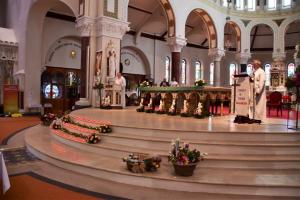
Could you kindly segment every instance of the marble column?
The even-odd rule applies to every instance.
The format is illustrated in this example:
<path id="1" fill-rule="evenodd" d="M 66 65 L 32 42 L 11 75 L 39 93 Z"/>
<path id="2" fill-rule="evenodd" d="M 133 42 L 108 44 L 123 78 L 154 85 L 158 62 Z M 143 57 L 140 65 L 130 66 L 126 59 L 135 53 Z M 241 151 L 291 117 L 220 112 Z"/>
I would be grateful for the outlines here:
<path id="1" fill-rule="evenodd" d="M 77 18 L 76 27 L 77 31 L 79 32 L 82 38 L 81 41 L 81 70 L 80 77 L 81 81 L 80 90 L 80 100 L 76 102 L 76 106 L 82 107 L 86 107 L 91 105 L 91 101 L 89 93 L 89 88 L 91 87 L 89 82 L 90 76 L 89 77 L 90 65 L 90 47 L 92 35 L 92 32 L 94 28 L 94 24 L 95 24 L 94 20 L 88 17 L 83 16 L 78 19 Z"/>
<path id="2" fill-rule="evenodd" d="M 180 60 L 181 56 L 180 56 L 182 48 L 187 44 L 185 43 L 187 43 L 185 38 L 175 37 L 171 37 L 167 39 L 167 42 L 169 46 L 171 51 L 172 59 L 171 75 L 170 79 L 173 80 L 171 79 L 175 78 L 177 82 L 180 82 Z"/>
<path id="3" fill-rule="evenodd" d="M 225 76 L 221 76 L 221 62 L 222 58 L 225 54 L 224 50 L 215 48 L 213 49 L 209 49 L 209 57 L 210 55 L 213 59 L 214 65 L 214 83 L 213 85 L 217 87 L 221 86 L 224 82 L 223 77 Z"/>

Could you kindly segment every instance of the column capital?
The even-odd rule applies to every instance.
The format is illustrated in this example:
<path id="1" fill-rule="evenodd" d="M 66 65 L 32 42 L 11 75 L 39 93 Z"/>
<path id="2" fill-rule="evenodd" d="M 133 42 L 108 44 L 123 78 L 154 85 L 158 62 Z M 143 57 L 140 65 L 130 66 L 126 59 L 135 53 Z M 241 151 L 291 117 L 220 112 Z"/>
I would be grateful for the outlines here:
<path id="1" fill-rule="evenodd" d="M 245 52 L 247 53 L 240 53 L 236 54 L 235 58 L 236 58 L 237 61 L 241 64 L 247 64 L 248 61 L 251 57 L 251 53 L 249 52 Z"/>
<path id="2" fill-rule="evenodd" d="M 168 38 L 167 39 L 167 43 L 171 50 L 171 52 L 181 52 L 182 49 L 185 45 L 186 47 L 187 41 L 187 39 L 186 38 L 174 37 L 170 37 Z"/>
<path id="3" fill-rule="evenodd" d="M 79 18 L 76 21 L 76 28 L 78 32 L 79 32 L 82 37 L 90 37 L 92 35 L 93 29 L 95 25 L 95 21 L 94 19 L 89 17 L 84 16 Z"/>
<path id="4" fill-rule="evenodd" d="M 208 55 L 213 58 L 214 61 L 221 61 L 222 57 L 225 55 L 225 51 L 222 49 L 214 48 L 210 48 L 212 49 L 209 49 Z"/>
<path id="5" fill-rule="evenodd" d="M 275 52 L 273 52 L 272 55 L 274 61 L 281 61 L 285 60 L 286 56 L 286 53 L 285 52 L 277 51 Z"/>
<path id="6" fill-rule="evenodd" d="M 112 38 L 122 39 L 125 33 L 130 30 L 129 25 L 129 23 L 121 20 L 109 17 L 103 16 L 96 18 L 96 36 L 100 37 L 101 36 L 114 37 Z"/>

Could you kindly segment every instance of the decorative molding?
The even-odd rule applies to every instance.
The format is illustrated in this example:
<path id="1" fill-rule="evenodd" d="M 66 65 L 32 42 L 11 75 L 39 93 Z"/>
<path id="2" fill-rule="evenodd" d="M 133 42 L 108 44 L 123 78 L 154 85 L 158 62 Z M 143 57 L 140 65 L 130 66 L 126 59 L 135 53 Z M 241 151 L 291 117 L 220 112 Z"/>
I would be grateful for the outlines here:
<path id="1" fill-rule="evenodd" d="M 119 39 L 123 39 L 122 38 L 127 31 L 129 31 L 129 23 L 127 22 L 112 18 L 103 16 L 104 17 L 98 17 L 96 20 L 96 36 L 100 37 L 101 36 L 105 36 Z"/>
<path id="2" fill-rule="evenodd" d="M 281 24 L 286 18 L 281 18 L 283 19 L 279 19 L 273 20 L 278 26 L 279 28 Z"/>
<path id="3" fill-rule="evenodd" d="M 221 61 L 222 57 L 225 55 L 225 51 L 222 49 L 214 48 L 210 48 L 212 49 L 209 49 L 208 55 L 212 57 L 214 61 Z"/>
<path id="4" fill-rule="evenodd" d="M 93 29 L 95 25 L 95 20 L 91 18 L 87 17 L 83 16 L 85 17 L 81 17 L 76 20 L 76 28 L 78 32 L 79 32 L 82 37 L 88 37 L 92 35 L 93 33 Z"/>
<path id="5" fill-rule="evenodd" d="M 182 49 L 185 45 L 186 47 L 187 41 L 187 39 L 186 38 L 174 37 L 170 37 L 168 38 L 167 39 L 167 43 L 171 50 L 171 52 L 181 52 Z"/>
<path id="6" fill-rule="evenodd" d="M 241 64 L 247 64 L 249 59 L 251 58 L 251 54 L 250 52 L 246 52 L 244 53 L 240 53 L 236 54 L 236 55 L 235 57 L 237 61 Z"/>
<path id="7" fill-rule="evenodd" d="M 281 52 L 279 48 L 277 51 L 272 53 L 273 60 L 276 61 L 284 61 L 286 57 L 286 53 L 285 52 Z"/>
<path id="8" fill-rule="evenodd" d="M 252 20 L 245 20 L 243 19 L 241 20 L 245 26 L 246 28 L 247 26 L 251 21 Z"/>

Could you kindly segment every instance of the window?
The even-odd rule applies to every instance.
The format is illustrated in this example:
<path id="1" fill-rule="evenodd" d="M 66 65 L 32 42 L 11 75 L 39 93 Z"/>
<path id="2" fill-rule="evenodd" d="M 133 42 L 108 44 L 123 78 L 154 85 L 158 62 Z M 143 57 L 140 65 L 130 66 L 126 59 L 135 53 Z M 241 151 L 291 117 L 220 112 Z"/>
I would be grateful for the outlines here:
<path id="1" fill-rule="evenodd" d="M 229 76 L 230 84 L 231 86 L 234 82 L 234 78 L 233 75 L 235 75 L 237 71 L 237 65 L 233 63 L 231 63 L 229 67 L 229 73 L 230 71 Z"/>
<path id="2" fill-rule="evenodd" d="M 295 64 L 293 63 L 289 63 L 288 66 L 288 77 L 294 76 L 295 72 Z"/>
<path id="3" fill-rule="evenodd" d="M 276 8 L 277 0 L 268 0 L 267 2 L 267 6 L 268 10 L 275 10 Z"/>
<path id="4" fill-rule="evenodd" d="M 247 73 L 250 77 L 251 76 L 253 72 L 253 68 L 252 64 L 248 64 L 247 67 L 246 71 L 247 69 Z"/>
<path id="5" fill-rule="evenodd" d="M 210 85 L 213 85 L 214 81 L 214 63 L 211 63 L 210 66 Z"/>
<path id="6" fill-rule="evenodd" d="M 256 5 L 256 0 L 248 0 L 248 4 L 246 5 L 249 7 L 247 7 L 249 11 L 255 11 Z"/>
<path id="7" fill-rule="evenodd" d="M 266 79 L 265 84 L 266 86 L 270 86 L 270 81 L 271 73 L 270 72 L 271 68 L 271 64 L 267 63 L 264 68 L 265 68 L 265 77 Z"/>
<path id="8" fill-rule="evenodd" d="M 195 64 L 195 79 L 196 81 L 202 79 L 202 78 L 201 63 L 198 61 L 196 61 Z"/>
<path id="9" fill-rule="evenodd" d="M 184 58 L 181 62 L 181 84 L 186 84 L 186 61 Z"/>
<path id="10" fill-rule="evenodd" d="M 244 8 L 244 0 L 236 0 L 236 9 L 239 10 L 243 10 Z"/>
<path id="11" fill-rule="evenodd" d="M 292 4 L 291 0 L 282 0 L 282 8 L 290 8 L 291 6 L 291 2 Z"/>
<path id="12" fill-rule="evenodd" d="M 165 77 L 167 81 L 170 81 L 170 58 L 167 56 L 165 60 Z"/>

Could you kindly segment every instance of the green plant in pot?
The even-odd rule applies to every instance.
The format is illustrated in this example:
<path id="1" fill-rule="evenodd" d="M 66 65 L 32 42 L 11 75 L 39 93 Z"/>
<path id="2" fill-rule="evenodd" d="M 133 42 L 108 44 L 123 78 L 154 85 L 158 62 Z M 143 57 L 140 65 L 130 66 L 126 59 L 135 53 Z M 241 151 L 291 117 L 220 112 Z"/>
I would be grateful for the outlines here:
<path id="1" fill-rule="evenodd" d="M 182 176 L 192 176 L 195 169 L 199 161 L 204 159 L 204 158 L 207 154 L 205 153 L 201 154 L 200 151 L 196 150 L 197 149 L 190 150 L 190 146 L 188 143 L 184 143 L 183 146 L 180 146 L 180 139 L 176 139 L 175 141 L 172 141 L 172 149 L 170 153 L 169 152 L 168 160 L 173 164 L 175 172 L 175 174 Z"/>

